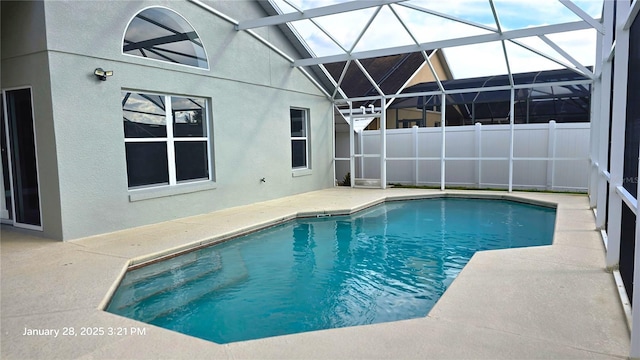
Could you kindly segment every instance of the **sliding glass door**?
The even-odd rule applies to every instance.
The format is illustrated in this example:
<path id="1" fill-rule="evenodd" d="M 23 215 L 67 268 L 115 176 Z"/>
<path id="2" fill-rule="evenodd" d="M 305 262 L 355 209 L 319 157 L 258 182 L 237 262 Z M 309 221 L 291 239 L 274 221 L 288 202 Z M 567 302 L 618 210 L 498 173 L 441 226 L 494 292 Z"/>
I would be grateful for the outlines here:
<path id="1" fill-rule="evenodd" d="M 31 91 L 30 88 L 3 91 L 2 96 L 1 146 L 2 174 L 2 185 L 3 195 L 0 205 L 0 214 L 3 219 L 17 226 L 39 230 L 42 229 L 39 185 Z"/>

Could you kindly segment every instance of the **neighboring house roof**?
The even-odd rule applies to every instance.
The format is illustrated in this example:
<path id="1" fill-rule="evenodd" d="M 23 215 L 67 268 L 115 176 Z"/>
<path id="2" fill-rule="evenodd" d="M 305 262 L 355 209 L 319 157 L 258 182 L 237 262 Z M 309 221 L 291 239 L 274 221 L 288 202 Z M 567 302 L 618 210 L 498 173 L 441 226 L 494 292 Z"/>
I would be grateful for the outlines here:
<path id="1" fill-rule="evenodd" d="M 585 76 L 568 69 L 550 70 L 513 74 L 514 85 L 566 82 L 589 79 Z M 447 104 L 452 105 L 457 105 L 475 103 L 506 101 L 510 101 L 510 89 L 505 89 L 486 92 L 473 91 L 466 93 L 447 94 Z M 498 86 L 509 86 L 509 75 L 497 75 L 463 79 L 442 80 L 442 85 L 448 90 L 465 89 L 477 89 Z M 521 97 L 530 98 L 534 95 L 546 97 L 550 95 L 570 97 L 584 97 L 590 95 L 590 86 L 586 84 L 542 87 L 540 91 L 521 90 L 516 92 L 516 101 Z M 402 93 L 440 92 L 439 85 L 434 82 L 424 82 L 406 88 Z M 394 103 L 391 107 L 396 108 L 409 107 L 405 104 L 414 105 L 417 99 L 424 102 L 425 96 L 418 96 L 414 98 L 405 98 Z M 439 101 L 431 97 L 427 102 L 428 106 L 438 105 Z"/>
<path id="2" fill-rule="evenodd" d="M 386 95 L 394 94 L 404 89 L 415 74 L 422 68 L 426 66 L 425 60 L 421 52 L 410 53 L 365 59 L 359 60 L 372 78 Z M 380 95 L 375 88 L 355 63 L 351 62 L 343 80 L 340 85 L 341 88 L 349 98 Z M 314 57 L 313 53 L 293 28 L 288 23 L 277 25 L 298 52 L 298 56 L 302 58 Z M 333 94 L 335 87 L 319 66 L 315 65 L 307 67 L 329 94 Z M 346 62 L 322 64 L 337 84 Z M 452 79 L 452 74 L 447 63 L 446 59 L 441 51 L 436 51 L 436 56 L 445 74 L 444 79 Z M 270 1 L 258 1 L 268 15 L 278 15 L 278 11 Z M 338 93 L 335 98 L 342 98 Z M 427 55 L 431 55 L 433 51 L 429 51 Z"/>
<path id="3" fill-rule="evenodd" d="M 408 87 L 426 80 L 436 80 L 428 66 L 424 57 L 421 52 L 403 54 L 364 59 L 359 60 L 362 66 L 384 94 L 387 95 L 399 93 Z M 344 75 L 340 87 L 348 98 L 379 96 L 379 92 L 355 62 L 351 62 Z M 439 80 L 452 79 L 452 74 L 441 50 L 434 53 L 429 51 L 430 60 L 435 69 Z M 346 62 L 323 64 L 336 83 L 338 82 L 346 66 Z M 366 128 L 375 117 L 357 119 L 353 128 L 357 131 Z M 352 107 L 357 108 L 376 103 L 373 99 L 369 101 L 358 101 L 352 102 Z M 336 115 L 336 126 L 343 126 L 344 122 L 337 119 L 347 120 L 342 116 Z"/>
<path id="4" fill-rule="evenodd" d="M 590 109 L 591 87 L 588 83 L 579 82 L 590 80 L 585 76 L 569 69 L 560 69 L 513 74 L 513 81 L 515 85 L 537 84 L 532 88 L 520 88 L 514 93 L 516 105 L 515 115 L 527 117 L 527 122 L 549 121 L 551 119 L 561 122 L 581 122 L 589 116 Z M 443 87 L 449 90 L 490 88 L 495 87 L 503 87 L 502 89 L 482 92 L 474 91 L 460 93 L 453 92 L 446 95 L 447 109 L 446 113 L 447 121 L 454 124 L 471 119 L 479 119 L 508 118 L 510 109 L 511 89 L 503 89 L 510 85 L 509 75 L 498 75 L 473 78 L 450 80 L 442 80 Z M 440 105 L 440 85 L 434 82 L 424 82 L 403 89 L 403 94 L 417 93 L 416 97 L 405 97 L 394 102 L 390 107 L 398 109 L 405 108 L 422 109 Z M 523 111 L 523 105 L 526 110 L 526 115 L 518 113 Z M 548 86 L 539 86 L 547 83 L 551 84 Z M 566 84 L 560 86 L 561 81 Z"/>
<path id="5" fill-rule="evenodd" d="M 421 53 L 412 53 L 359 60 L 362 65 L 385 94 L 392 94 L 398 92 L 424 64 L 425 60 Z M 367 96 L 375 96 L 380 95 L 376 89 L 369 80 L 355 63 L 351 62 L 340 85 L 347 96 L 351 98 Z M 324 65 L 336 82 L 338 82 L 347 62 L 337 62 Z"/>

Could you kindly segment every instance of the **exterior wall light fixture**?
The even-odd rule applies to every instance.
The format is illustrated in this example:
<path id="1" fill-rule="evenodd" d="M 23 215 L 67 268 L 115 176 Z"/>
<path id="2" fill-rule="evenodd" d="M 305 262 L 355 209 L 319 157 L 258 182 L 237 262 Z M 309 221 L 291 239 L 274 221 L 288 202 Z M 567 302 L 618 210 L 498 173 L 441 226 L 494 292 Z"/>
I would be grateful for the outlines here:
<path id="1" fill-rule="evenodd" d="M 104 81 L 106 81 L 108 77 L 113 75 L 113 71 L 109 70 L 104 70 L 101 68 L 97 68 L 94 70 L 94 74 L 99 80 Z"/>

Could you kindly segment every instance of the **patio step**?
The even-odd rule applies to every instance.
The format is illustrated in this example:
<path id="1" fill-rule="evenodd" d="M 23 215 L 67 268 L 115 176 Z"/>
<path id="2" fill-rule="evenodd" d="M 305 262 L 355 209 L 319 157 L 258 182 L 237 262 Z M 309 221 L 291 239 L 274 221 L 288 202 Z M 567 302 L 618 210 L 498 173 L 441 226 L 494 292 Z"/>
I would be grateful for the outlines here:
<path id="1" fill-rule="evenodd" d="M 381 185 L 381 180 L 379 179 L 373 179 L 358 178 L 354 179 L 354 185 L 358 187 L 366 187 L 379 188 Z"/>

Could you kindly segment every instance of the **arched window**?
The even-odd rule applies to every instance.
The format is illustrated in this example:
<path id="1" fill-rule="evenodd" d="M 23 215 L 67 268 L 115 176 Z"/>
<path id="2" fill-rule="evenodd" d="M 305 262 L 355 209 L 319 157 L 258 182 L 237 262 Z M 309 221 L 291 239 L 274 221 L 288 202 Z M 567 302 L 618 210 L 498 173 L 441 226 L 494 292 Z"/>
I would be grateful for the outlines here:
<path id="1" fill-rule="evenodd" d="M 130 55 L 142 57 L 201 68 L 208 69 L 208 64 L 206 54 L 200 38 L 193 28 L 183 17 L 171 10 L 160 7 L 152 7 L 139 12 L 130 22 L 125 33 L 123 43 L 123 53 Z"/>

